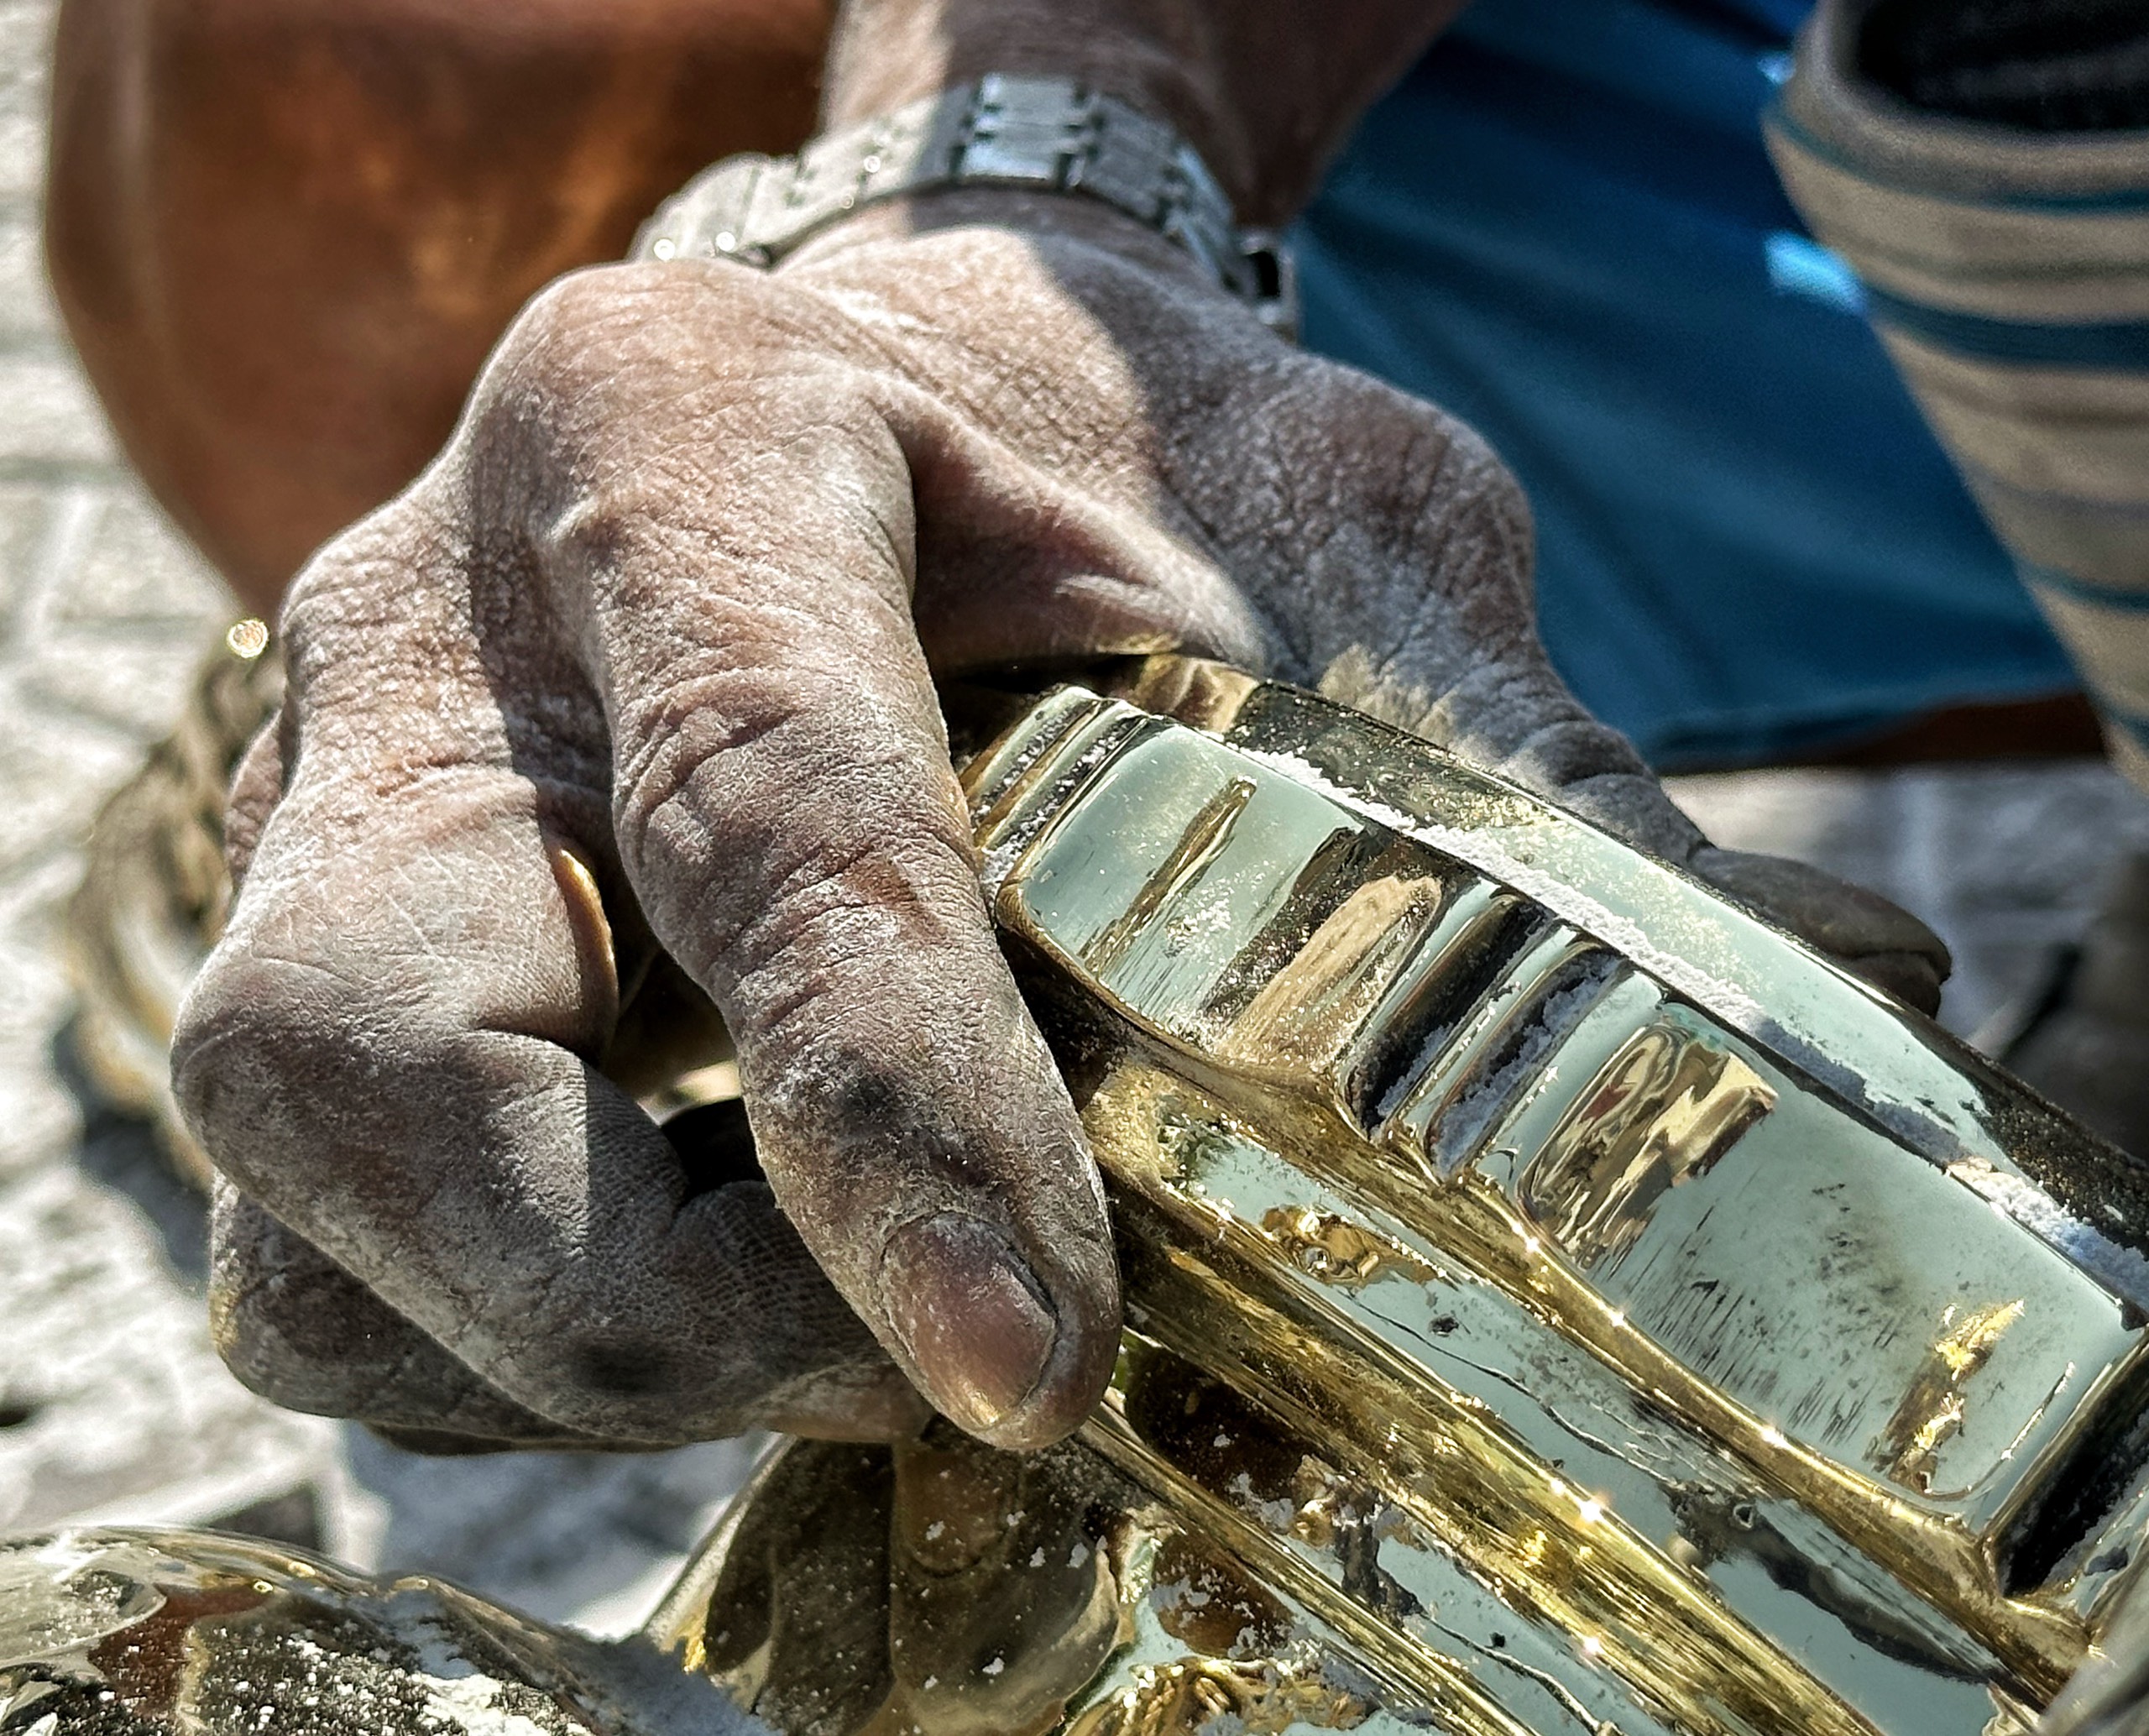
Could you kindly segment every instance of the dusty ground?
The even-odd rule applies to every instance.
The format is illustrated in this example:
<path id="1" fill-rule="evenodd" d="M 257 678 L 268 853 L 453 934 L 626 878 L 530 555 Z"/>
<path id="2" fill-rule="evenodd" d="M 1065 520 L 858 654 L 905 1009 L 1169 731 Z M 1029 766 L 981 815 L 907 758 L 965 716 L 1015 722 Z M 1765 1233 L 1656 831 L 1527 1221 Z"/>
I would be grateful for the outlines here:
<path id="1" fill-rule="evenodd" d="M 175 713 L 191 672 L 236 611 L 217 582 L 165 525 L 121 464 L 60 333 L 42 280 L 35 238 L 49 0 L 0 0 L 0 1530 L 40 1527 L 72 1518 L 234 1522 L 288 1537 L 311 1536 L 360 1563 L 442 1571 L 545 1614 L 616 1629 L 638 1618 L 739 1472 L 746 1449 L 726 1445 L 631 1461 L 562 1455 L 439 1462 L 413 1459 L 333 1425 L 276 1412 L 239 1389 L 211 1353 L 201 1312 L 201 1214 L 159 1168 L 143 1130 L 97 1106 L 65 1059 L 70 995 L 57 956 L 56 916 L 77 875 L 88 820 Z M 2072 765 L 1873 774 L 1804 771 L 1684 780 L 1680 795 L 1722 842 L 1807 855 L 1874 886 L 1926 916 L 1957 949 L 1948 1022 L 1973 1032 L 2082 925 L 2107 863 L 2120 847 L 2149 845 L 2149 812 L 2100 766 Z"/>

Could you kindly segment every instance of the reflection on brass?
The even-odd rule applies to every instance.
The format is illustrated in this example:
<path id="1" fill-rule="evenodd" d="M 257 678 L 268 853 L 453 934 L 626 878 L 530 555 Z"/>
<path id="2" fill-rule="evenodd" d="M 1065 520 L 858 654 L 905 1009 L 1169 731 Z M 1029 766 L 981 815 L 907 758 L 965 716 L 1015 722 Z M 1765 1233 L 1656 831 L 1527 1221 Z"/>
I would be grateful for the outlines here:
<path id="1" fill-rule="evenodd" d="M 1591 1081 L 1521 1179 L 1522 1205 L 1529 1215 L 1584 1271 L 1618 1259 L 1639 1238 L 1659 1199 L 1669 1190 L 1705 1175 L 1719 1157 L 1773 1105 L 1775 1093 L 1731 1052 L 1675 1025 L 1655 1024 L 1633 1036 Z"/>
<path id="2" fill-rule="evenodd" d="M 1934 1736 L 2022 1731 L 2099 1640 L 2149 1550 L 2149 1261 L 2125 1210 L 2144 1192 L 2137 1170 L 1947 1037 L 1710 890 L 1499 779 L 1315 697 L 1185 659 L 1148 660 L 1118 697 L 1070 687 L 1040 699 L 964 770 L 989 907 L 1074 1091 L 1113 1201 L 1130 1324 L 1111 1392 L 1075 1442 L 1027 1458 L 994 1453 L 942 1425 L 893 1449 L 794 1442 L 775 1455 L 650 1623 L 644 1640 L 703 1702 L 671 1722 L 618 1655 L 427 1587 L 420 1599 L 288 1559 L 227 1572 L 225 1542 L 104 1536 L 0 1555 L 0 1718 L 116 1702 L 128 1736 L 259 1734 L 131 1655 L 215 1657 L 257 1594 L 281 1610 L 447 1609 L 460 1655 L 535 1736 L 727 1728 L 707 1696 L 782 1736 L 1221 1736 L 1349 1729 L 1367 1736 Z M 496 1732 L 440 1685 L 462 1680 L 367 1615 L 369 1723 L 312 1703 L 276 1732 Z M 349 1653 L 328 1615 L 306 1613 L 308 1644 Z M 35 1621 L 7 1628 L 9 1585 Z"/>
<path id="3" fill-rule="evenodd" d="M 1974 1311 L 1958 1321 L 1952 1306 L 1943 1321 L 1948 1328 L 1935 1343 L 1874 1447 L 1890 1477 L 1924 1493 L 1931 1489 L 1939 1446 L 1963 1426 L 1967 1385 L 1989 1361 L 2000 1338 L 2023 1315 L 2025 1302 L 2018 1299 Z"/>
<path id="4" fill-rule="evenodd" d="M 1284 966 L 1263 983 L 1220 1039 L 1219 1054 L 1232 1061 L 1318 1076 L 1334 1069 L 1393 986 L 1441 906 L 1441 885 L 1436 881 L 1391 876 L 1355 887 Z"/>
<path id="5" fill-rule="evenodd" d="M 1471 1158 L 1514 1085 L 1539 1071 L 1553 1048 L 1608 980 L 1609 954 L 1566 924 L 1550 924 L 1535 936 L 1451 1033 L 1440 1055 L 1425 1068 L 1381 1127 L 1383 1142 L 1413 1155 L 1445 1179 Z"/>
<path id="6" fill-rule="evenodd" d="M 1146 1668 L 1112 1701 L 1079 1717 L 1066 1727 L 1068 1736 L 1169 1736 L 1216 1726 L 1226 1718 L 1234 1721 L 1227 1727 L 1247 1736 L 1281 1736 L 1289 1732 L 1360 1729 L 1371 1715 L 1371 1708 L 1355 1695 L 1311 1673 L 1301 1673 L 1271 1664 L 1250 1665 L 1204 1659 Z"/>
<path id="7" fill-rule="evenodd" d="M 1241 777 L 1221 787 L 1188 822 L 1169 855 L 1153 870 L 1122 912 L 1083 945 L 1082 964 L 1101 978 L 1110 976 L 1122 963 L 1132 940 L 1161 924 L 1168 952 L 1180 949 L 1190 919 L 1177 908 L 1229 843 L 1234 824 L 1255 791 L 1253 783 Z"/>
<path id="8" fill-rule="evenodd" d="M 1066 1727 L 1069 1736 L 1169 1736 L 1210 1726 L 1261 1736 L 1297 1731 L 1359 1729 L 1373 1714 L 1362 1693 L 1329 1678 L 1318 1655 L 1294 1639 L 1294 1614 L 1232 1561 L 1190 1534 L 1182 1533 L 1159 1545 L 1148 1565 L 1157 1627 L 1182 1644 L 1182 1655 L 1169 1662 L 1144 1664 L 1128 1672 L 1124 1686 L 1076 1716 Z"/>
<path id="9" fill-rule="evenodd" d="M 1240 1428 L 1252 1435 L 1318 1445 L 1326 1471 L 1310 1488 L 1301 1475 L 1278 1480 L 1247 1508 L 1284 1548 L 1323 1564 L 1352 1599 L 1393 1617 L 1411 1607 L 1441 1611 L 1464 1591 L 1421 1576 L 1441 1557 L 1468 1562 L 1507 1608 L 1570 1637 L 1550 1667 L 1556 1678 L 1605 1707 L 1620 1679 L 1666 1702 L 1673 1728 L 1718 1732 L 1749 1728 L 1773 1706 L 1793 1712 L 1800 1731 L 1848 1734 L 1866 1728 L 1831 1697 L 1816 1691 L 1764 1635 L 1732 1618 L 1697 1585 L 1634 1535 L 1613 1490 L 1563 1476 L 1520 1452 L 1482 1409 L 1385 1357 L 1376 1341 L 1325 1310 L 1304 1283 L 1264 1282 L 1232 1258 L 1260 1244 L 1235 1222 L 1220 1239 L 1200 1235 L 1194 1222 L 1168 1261 L 1129 1266 L 1153 1304 L 1152 1326 L 1184 1356 L 1210 1331 L 1222 1332 L 1258 1409 Z M 1347 1479 L 1365 1488 L 1356 1515 L 1365 1526 L 1388 1530 L 1391 1546 L 1373 1550 L 1380 1576 L 1352 1566 L 1346 1537 L 1324 1522 L 1320 1488 Z M 1406 1652 L 1420 1671 L 1435 1671 L 1446 1648 L 1401 1620 L 1386 1640 L 1389 1656 Z M 1214 1488 L 1201 1458 L 1177 1457 L 1174 1469 Z M 1124 1087 L 1139 1101 L 1158 1088 L 1154 1080 L 1128 1078 Z M 1409 1539 L 1430 1543 L 1434 1561 L 1414 1561 Z M 1382 1527 L 1384 1506 L 1397 1508 L 1409 1524 Z M 1229 1297 L 1239 1299 L 1228 1327 L 1219 1318 Z"/>
<path id="10" fill-rule="evenodd" d="M 297 1550 L 209 1533 L 100 1530 L 0 1542 L 0 1728 L 14 1736 L 635 1736 L 668 1730 L 731 1736 L 737 1716 L 721 1690 L 703 1678 L 665 1666 L 646 1644 L 607 1648 L 574 1633 L 544 1628 L 427 1577 L 372 1582 Z"/>
<path id="11" fill-rule="evenodd" d="M 1284 1252 L 1306 1272 L 1325 1283 L 1356 1288 L 1390 1275 L 1422 1283 L 1434 1276 L 1433 1268 L 1404 1248 L 1336 1216 L 1305 1208 L 1272 1207 L 1263 1216 L 1261 1225 Z"/>
<path id="12" fill-rule="evenodd" d="M 2062 1567 L 2048 1584 L 2003 1584 L 1995 1563 L 2058 1512 L 2074 1458 L 2125 1437 L 2142 1372 L 2143 1263 L 2083 1183 L 2115 1158 L 1937 1032 L 1702 886 L 1511 788 L 1383 728 L 1286 688 L 1199 680 L 1150 665 L 1129 691 L 1184 709 L 1188 729 L 1108 698 L 1050 701 L 1067 756 L 1028 750 L 1019 724 L 969 772 L 993 906 L 1084 1084 L 1086 1125 L 1116 1195 L 1134 1325 L 1255 1409 L 1223 1455 L 1251 1435 L 1309 1444 L 1269 1477 L 1160 1440 L 1153 1409 L 1118 1400 L 1091 1435 L 1099 1451 L 1316 1616 L 1336 1650 L 1467 1728 L 1907 1731 L 1983 1728 L 2002 1704 L 2041 1702 L 2081 1657 L 2131 1558 L 2139 1474 L 2075 1536 L 2038 1544 Z M 1918 1435 L 1923 1456 L 1874 1452 L 1899 1414 L 1934 1414 L 1925 1320 L 1989 1315 L 2018 1302 L 2039 1328 L 1950 1341 L 1980 1401 Z M 1100 933 L 1120 963 L 1091 965 Z M 2063 1209 L 2025 1170 L 2068 1193 Z"/>

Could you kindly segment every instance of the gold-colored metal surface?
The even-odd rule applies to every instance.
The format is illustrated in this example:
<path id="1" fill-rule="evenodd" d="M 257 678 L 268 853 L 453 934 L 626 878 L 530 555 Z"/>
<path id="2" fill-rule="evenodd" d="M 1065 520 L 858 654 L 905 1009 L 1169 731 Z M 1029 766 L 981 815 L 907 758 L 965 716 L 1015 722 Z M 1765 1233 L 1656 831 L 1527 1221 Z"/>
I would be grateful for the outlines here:
<path id="1" fill-rule="evenodd" d="M 1984 1367 L 2002 1334 L 2023 1315 L 2025 1303 L 2021 1298 L 1973 1310 L 1958 1322 L 1951 1306 L 1942 1320 L 1947 1329 L 1933 1345 L 1880 1437 L 1879 1447 L 1889 1479 L 1929 1493 L 1939 1447 L 1963 1428 L 1969 1381 Z"/>
<path id="2" fill-rule="evenodd" d="M 1585 1273 L 1618 1261 L 1641 1237 L 1665 1190 L 1702 1178 L 1737 1139 L 1774 1106 L 1776 1094 L 1739 1057 L 1676 1024 L 1661 1021 L 1632 1036 L 1587 1084 L 1519 1180 L 1519 1204 Z"/>
<path id="3" fill-rule="evenodd" d="M 1123 699 L 1069 688 L 1034 707 L 967 769 L 993 913 L 1069 1074 L 1115 1199 L 1131 1315 L 1118 1379 L 1083 1442 L 1129 1492 L 1099 1510 L 1200 1545 L 1287 1618 L 1302 1649 L 1282 1659 L 1266 1626 L 1171 1656 L 1184 1632 L 1142 1624 L 1174 1593 L 1099 1531 L 1123 1616 L 1082 1692 L 1022 1702 L 1041 1732 L 1428 1727 L 1469 1734 L 2000 1732 L 2021 1728 L 2088 1652 L 2142 1541 L 2143 1272 L 2119 1159 L 1937 1031 L 1707 889 L 1523 793 L 1335 706 L 1206 666 L 1158 660 Z M 724 1607 L 732 1545 L 669 1618 L 682 1645 Z M 980 1597 L 1021 1584 L 1009 1567 Z"/>
<path id="4" fill-rule="evenodd" d="M 1271 1584 L 1310 1571 L 1299 1592 L 1348 1651 L 1467 1701 L 1457 1728 L 1968 1730 L 2047 1697 L 2083 1655 L 2139 1543 L 2120 1451 L 2142 1402 L 2144 1268 L 2105 1181 L 2118 1159 L 1936 1030 L 1710 891 L 1511 787 L 1320 700 L 1199 666 L 1156 661 L 1124 701 L 1069 690 L 1043 703 L 969 768 L 994 911 L 1084 1095 L 1085 1121 L 1117 1198 L 1135 1326 L 1363 1492 L 1381 1578 L 1352 1577 L 1299 1524 L 1159 1449 L 1119 1401 L 1095 1442 L 1134 1479 L 1226 1528 Z M 2091 1466 L 2108 1482 L 2100 1512 L 2077 1498 Z"/>
<path id="5" fill-rule="evenodd" d="M 645 1644 L 615 1648 L 528 1621 L 429 1577 L 371 1581 L 304 1552 L 211 1532 L 95 1530 L 0 1541 L 0 1728 L 13 1736 L 646 1736 L 697 1730 L 703 1736 L 744 1736 L 750 1728 L 717 1686 L 679 1669 Z"/>
<path id="6" fill-rule="evenodd" d="M 2139 1171 L 1941 1033 L 1717 893 L 1534 797 L 1352 712 L 1211 665 L 1156 658 L 1116 696 L 1070 687 L 1033 704 L 965 769 L 990 907 L 1080 1105 L 1119 1226 L 1130 1326 L 1111 1393 L 1077 1442 L 1025 1459 L 989 1451 L 943 1425 L 895 1450 L 797 1443 L 772 1460 L 651 1623 L 646 1637 L 697 1682 L 785 1736 L 1141 1736 L 1433 1729 L 1460 1736 L 2001 1736 L 2023 1730 L 2105 1633 L 2149 1542 L 2148 1193 Z M 622 1729 L 646 1713 L 646 1686 L 606 1702 Z"/>

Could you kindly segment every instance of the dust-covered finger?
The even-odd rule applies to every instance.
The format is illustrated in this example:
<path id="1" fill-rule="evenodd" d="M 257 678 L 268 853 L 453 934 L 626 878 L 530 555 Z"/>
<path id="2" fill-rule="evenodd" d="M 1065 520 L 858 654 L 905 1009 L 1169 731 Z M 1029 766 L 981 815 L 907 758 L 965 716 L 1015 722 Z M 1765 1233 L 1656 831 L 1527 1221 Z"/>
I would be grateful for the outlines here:
<path id="1" fill-rule="evenodd" d="M 930 677 L 910 616 L 916 544 L 911 463 L 882 405 L 840 358 L 793 354 L 789 330 L 739 322 L 745 355 L 729 379 L 681 380 L 664 327 L 668 285 L 608 351 L 613 366 L 552 409 L 583 494 L 549 553 L 561 593 L 586 599 L 592 670 L 614 729 L 613 823 L 623 869 L 656 939 L 714 998 L 732 1034 L 762 1160 L 789 1221 L 887 1349 L 945 1414 L 999 1445 L 1038 1445 L 1072 1430 L 1098 1398 L 1117 1350 L 1119 1294 L 1101 1189 L 1066 1089 L 996 948 Z"/>
<path id="2" fill-rule="evenodd" d="M 485 577 L 453 562 L 453 541 L 391 522 L 332 557 L 291 612 L 288 786 L 261 832 L 225 935 L 186 1001 L 174 1047 L 175 1088 L 197 1138 L 243 1193 L 508 1399 L 564 1431 L 658 1444 L 735 1432 L 776 1413 L 812 1413 L 831 1383 L 872 1389 L 893 1373 L 758 1179 L 700 1188 L 647 1115 L 597 1067 L 617 1014 L 618 986 L 598 881 L 604 859 L 601 720 L 569 688 L 545 693 L 539 667 L 515 703 L 546 713 L 543 735 L 525 732 L 456 627 Z"/>

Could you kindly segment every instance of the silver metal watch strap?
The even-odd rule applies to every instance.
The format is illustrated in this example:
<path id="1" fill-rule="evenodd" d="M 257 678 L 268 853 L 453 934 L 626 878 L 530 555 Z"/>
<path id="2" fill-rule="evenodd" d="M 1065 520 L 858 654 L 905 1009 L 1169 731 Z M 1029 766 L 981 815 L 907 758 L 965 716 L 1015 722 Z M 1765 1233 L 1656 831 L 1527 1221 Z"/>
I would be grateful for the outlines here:
<path id="1" fill-rule="evenodd" d="M 1172 128 L 1121 100 L 1069 80 L 993 74 L 815 140 L 795 158 L 737 155 L 714 165 L 657 210 L 636 238 L 635 259 L 727 258 L 769 266 L 825 225 L 869 201 L 943 187 L 999 186 L 1088 195 L 1131 215 L 1184 248 L 1273 327 L 1289 337 L 1296 326 L 1295 288 L 1287 252 L 1274 236 L 1237 228 L 1229 201 L 1197 153 Z"/>

